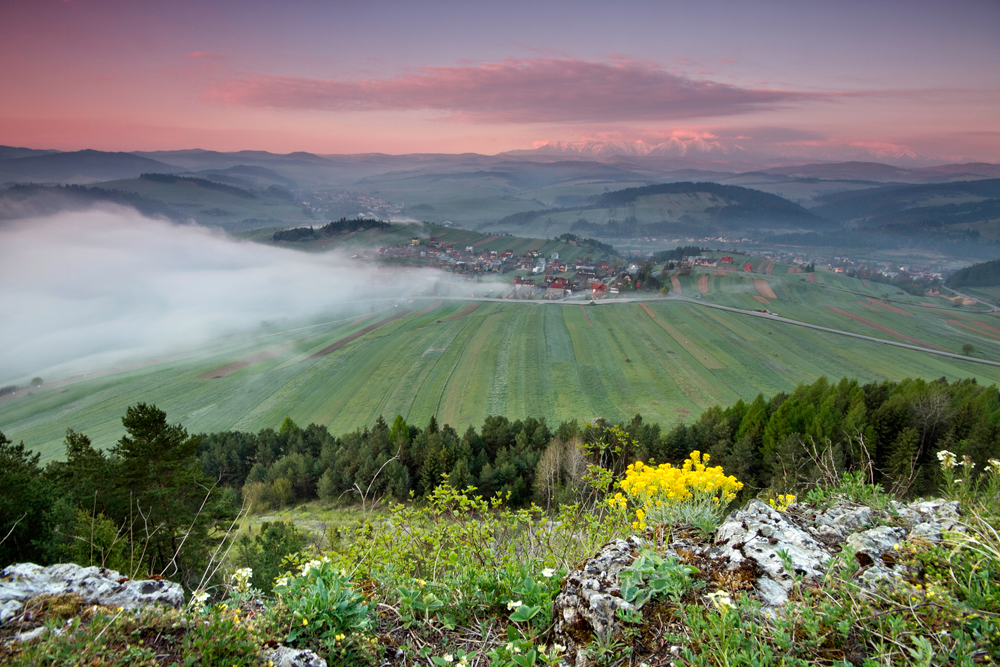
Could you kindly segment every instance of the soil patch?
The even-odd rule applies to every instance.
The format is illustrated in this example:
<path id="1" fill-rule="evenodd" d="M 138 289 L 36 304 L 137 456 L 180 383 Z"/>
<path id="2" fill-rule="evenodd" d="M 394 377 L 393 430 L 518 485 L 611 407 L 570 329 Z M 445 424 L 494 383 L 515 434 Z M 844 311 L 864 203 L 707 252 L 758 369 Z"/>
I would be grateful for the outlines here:
<path id="1" fill-rule="evenodd" d="M 405 309 L 387 318 L 354 333 L 340 340 L 312 355 L 303 361 L 310 361 L 327 355 L 339 349 L 350 342 L 374 330 L 406 315 L 412 311 Z"/>
<path id="2" fill-rule="evenodd" d="M 477 302 L 468 306 L 459 313 L 450 317 L 446 318 L 441 321 L 453 321 L 461 318 L 476 310 L 481 304 Z"/>
<path id="3" fill-rule="evenodd" d="M 701 294 L 709 294 L 709 280 L 710 276 L 706 274 L 699 277 L 698 288 Z"/>
<path id="4" fill-rule="evenodd" d="M 814 283 L 816 282 L 815 273 L 808 273 L 807 276 L 807 280 L 810 282 Z"/>
<path id="5" fill-rule="evenodd" d="M 640 303 L 641 308 L 647 313 L 650 317 L 655 319 L 655 315 L 644 303 Z"/>
<path id="6" fill-rule="evenodd" d="M 226 365 L 198 376 L 196 379 L 216 379 L 225 377 L 239 370 L 275 357 L 283 353 L 289 349 L 288 347 L 279 347 L 270 349 L 255 355 Z"/>
<path id="7" fill-rule="evenodd" d="M 879 312 L 884 312 L 879 308 L 872 304 L 862 300 L 858 300 L 858 303 L 867 308 L 874 311 Z"/>
<path id="8" fill-rule="evenodd" d="M 775 266 L 775 262 L 771 261 L 767 266 L 764 271 L 766 275 L 772 275 L 772 272 Z"/>
<path id="9" fill-rule="evenodd" d="M 472 247 L 477 247 L 481 245 L 485 244 L 500 238 L 500 236 L 489 236 L 481 240 L 471 244 Z"/>
<path id="10" fill-rule="evenodd" d="M 751 295 L 755 300 L 762 304 L 769 305 L 770 303 L 767 299 L 759 295 Z"/>
<path id="11" fill-rule="evenodd" d="M 989 330 L 995 333 L 1000 334 L 1000 330 L 988 324 L 979 322 L 963 316 L 962 315 L 954 314 L 954 316 L 960 319 L 971 323 L 976 326 Z"/>
<path id="12" fill-rule="evenodd" d="M 964 323 L 958 320 L 950 319 L 945 319 L 944 321 L 964 328 L 975 332 L 995 338 L 1000 339 L 1000 335 L 995 334 L 979 328 L 970 324 Z"/>
<path id="13" fill-rule="evenodd" d="M 764 260 L 756 267 L 755 271 L 759 273 L 762 273 L 768 262 L 768 260 Z"/>
<path id="14" fill-rule="evenodd" d="M 438 300 L 432 303 L 433 304 L 426 309 L 416 313 L 415 317 L 421 317 L 429 314 L 443 305 L 443 301 Z"/>
<path id="15" fill-rule="evenodd" d="M 942 349 L 923 341 L 903 334 L 889 328 L 848 312 L 836 307 L 828 306 L 828 309 L 850 319 L 859 322 L 886 334 L 891 335 L 912 344 L 934 349 Z"/>
<path id="16" fill-rule="evenodd" d="M 767 280 L 755 279 L 753 281 L 755 289 L 763 297 L 771 299 L 778 299 Z"/>
<path id="17" fill-rule="evenodd" d="M 910 312 L 899 308 L 885 302 L 876 299 L 871 297 L 866 297 L 867 301 L 880 307 L 891 312 L 899 314 L 910 315 Z"/>
<path id="18" fill-rule="evenodd" d="M 671 276 L 671 280 L 672 290 L 677 294 L 681 295 L 683 294 L 680 282 L 678 276 Z"/>
<path id="19" fill-rule="evenodd" d="M 788 275 L 789 274 L 799 274 L 803 273 L 803 269 L 801 267 L 795 266 L 790 266 L 787 270 Z"/>
<path id="20" fill-rule="evenodd" d="M 584 319 L 590 327 L 594 326 L 591 321 L 585 307 L 584 306 L 580 306 Z"/>

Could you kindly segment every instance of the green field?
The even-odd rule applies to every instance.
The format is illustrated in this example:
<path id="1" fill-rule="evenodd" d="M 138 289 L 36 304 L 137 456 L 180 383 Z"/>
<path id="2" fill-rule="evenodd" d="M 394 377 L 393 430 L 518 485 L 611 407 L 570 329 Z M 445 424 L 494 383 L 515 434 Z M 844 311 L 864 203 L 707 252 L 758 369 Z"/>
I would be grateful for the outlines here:
<path id="1" fill-rule="evenodd" d="M 488 414 L 544 417 L 551 421 L 605 417 L 617 421 L 638 413 L 665 426 L 694 419 L 706 407 L 788 390 L 821 377 L 856 377 L 863 381 L 909 377 L 973 378 L 988 384 L 1000 381 L 1000 367 L 928 354 L 721 310 L 675 298 L 636 303 L 481 303 L 469 313 L 470 301 L 424 299 L 323 324 L 223 342 L 201 353 L 71 382 L 51 383 L 29 395 L 0 402 L 0 430 L 48 458 L 60 455 L 66 428 L 82 431 L 105 447 L 122 435 L 120 418 L 128 405 L 143 401 L 156 404 L 192 432 L 277 427 L 286 415 L 302 425 L 316 422 L 339 434 L 399 414 L 420 425 L 433 416 L 460 429 L 480 424 Z M 890 287 L 827 273 L 815 274 L 815 283 L 776 264 L 771 274 L 701 271 L 679 278 L 682 294 L 706 302 L 752 310 L 766 309 L 789 318 L 899 342 L 913 342 L 956 353 L 969 342 L 980 359 L 1000 360 L 1000 317 L 955 307 L 947 300 L 895 294 Z M 216 379 L 222 367 L 257 356 L 265 357 Z M 359 332 L 364 332 L 322 357 L 314 354 Z M 758 289 L 775 294 L 761 304 Z"/>

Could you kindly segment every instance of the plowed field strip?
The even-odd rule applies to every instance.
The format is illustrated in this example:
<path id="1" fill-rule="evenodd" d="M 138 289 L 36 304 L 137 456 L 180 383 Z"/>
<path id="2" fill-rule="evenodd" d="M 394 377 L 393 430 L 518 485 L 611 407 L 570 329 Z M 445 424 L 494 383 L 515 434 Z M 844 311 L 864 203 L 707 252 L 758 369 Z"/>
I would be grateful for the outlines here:
<path id="1" fill-rule="evenodd" d="M 764 260 L 756 267 L 755 271 L 759 273 L 763 272 L 763 271 L 766 266 L 768 262 L 768 260 Z"/>
<path id="2" fill-rule="evenodd" d="M 698 289 L 701 294 L 709 294 L 709 275 L 706 274 L 699 277 L 698 284 Z"/>
<path id="3" fill-rule="evenodd" d="M 859 304 L 869 309 L 880 313 L 884 311 L 872 304 L 862 300 L 858 300 Z"/>
<path id="4" fill-rule="evenodd" d="M 763 297 L 771 299 L 777 299 L 776 295 L 767 281 L 759 279 L 754 279 L 753 281 L 755 289 Z"/>
<path id="5" fill-rule="evenodd" d="M 226 365 L 198 376 L 197 379 L 215 379 L 224 377 L 239 370 L 275 357 L 291 348 L 285 347 L 280 347 L 271 349 L 250 357 Z"/>
<path id="6" fill-rule="evenodd" d="M 995 338 L 1000 339 L 1000 335 L 995 334 L 976 327 L 970 324 L 964 323 L 958 320 L 949 319 L 945 319 L 944 321 L 967 329 L 975 332 Z"/>
<path id="7" fill-rule="evenodd" d="M 764 271 L 766 275 L 772 275 L 772 272 L 775 266 L 775 262 L 771 261 L 767 266 Z"/>
<path id="8" fill-rule="evenodd" d="M 671 276 L 672 290 L 677 294 L 681 295 L 683 294 L 680 281 L 677 276 Z"/>
<path id="9" fill-rule="evenodd" d="M 808 282 L 816 283 L 815 273 L 809 273 L 808 272 L 807 277 Z"/>
<path id="10" fill-rule="evenodd" d="M 443 305 L 443 301 L 439 301 L 432 302 L 432 305 L 425 309 L 415 314 L 415 317 L 421 317 L 429 314 Z"/>
<path id="11" fill-rule="evenodd" d="M 841 315 L 848 318 L 866 325 L 884 333 L 891 335 L 906 341 L 912 344 L 930 348 L 940 350 L 941 348 L 920 340 L 895 331 L 889 328 L 848 312 L 836 307 L 828 306 L 828 309 Z"/>
<path id="12" fill-rule="evenodd" d="M 789 274 L 799 274 L 803 273 L 803 269 L 801 267 L 795 266 L 789 266 L 787 270 L 788 275 Z"/>
<path id="13" fill-rule="evenodd" d="M 903 314 L 908 315 L 912 314 L 912 313 L 871 297 L 866 297 L 867 301 L 879 307 L 894 313 L 899 314 Z"/>
<path id="14" fill-rule="evenodd" d="M 501 236 L 489 236 L 481 240 L 471 244 L 472 247 L 476 247 L 486 243 L 488 243 L 497 239 Z"/>
<path id="15" fill-rule="evenodd" d="M 762 304 L 769 305 L 770 303 L 768 300 L 763 297 L 759 295 L 751 295 L 755 300 Z"/>
<path id="16" fill-rule="evenodd" d="M 394 315 L 381 321 L 369 326 L 342 339 L 312 355 L 303 361 L 310 361 L 327 355 L 339 349 L 350 342 L 374 330 L 406 315 L 410 314 L 411 310 L 402 310 Z"/>
<path id="17" fill-rule="evenodd" d="M 589 317 L 586 311 L 585 307 L 581 306 L 580 308 L 583 315 L 584 319 L 590 327 L 594 326 Z"/>
<path id="18" fill-rule="evenodd" d="M 478 302 L 471 304 L 457 314 L 447 318 L 441 321 L 453 321 L 461 318 L 469 314 L 477 309 L 481 304 Z"/>
<path id="19" fill-rule="evenodd" d="M 660 328 L 661 328 L 679 345 L 695 359 L 707 368 L 717 370 L 727 368 L 724 364 L 697 344 L 691 340 L 690 336 L 686 335 L 671 325 L 661 319 L 657 319 L 652 311 L 644 304 L 640 303 L 641 306 Z"/>
<path id="20" fill-rule="evenodd" d="M 963 316 L 961 315 L 955 314 L 955 317 L 957 317 L 968 322 L 972 323 L 973 325 L 987 329 L 995 333 L 1000 334 L 1000 330 L 988 324 L 979 322 Z"/>

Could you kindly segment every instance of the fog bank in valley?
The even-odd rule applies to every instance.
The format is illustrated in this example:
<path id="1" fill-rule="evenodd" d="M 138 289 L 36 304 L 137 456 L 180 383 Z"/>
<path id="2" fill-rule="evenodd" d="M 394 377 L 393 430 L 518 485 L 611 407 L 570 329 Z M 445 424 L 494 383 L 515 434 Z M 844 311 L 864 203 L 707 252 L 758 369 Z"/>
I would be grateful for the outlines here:
<path id="1" fill-rule="evenodd" d="M 129 208 L 106 207 L 3 222 L 0 232 L 0 384 L 23 382 L 38 374 L 46 379 L 192 349 L 221 336 L 259 328 L 262 322 L 278 322 L 335 314 L 379 298 L 400 298 L 425 291 L 440 274 L 430 271 L 389 271 L 333 253 L 312 254 L 235 240 L 209 229 L 148 218 Z"/>

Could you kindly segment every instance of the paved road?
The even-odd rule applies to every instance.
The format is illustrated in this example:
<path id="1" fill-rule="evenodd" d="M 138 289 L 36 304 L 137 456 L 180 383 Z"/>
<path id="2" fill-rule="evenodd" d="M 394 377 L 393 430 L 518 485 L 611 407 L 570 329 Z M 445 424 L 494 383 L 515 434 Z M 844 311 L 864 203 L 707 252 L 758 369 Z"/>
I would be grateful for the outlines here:
<path id="1" fill-rule="evenodd" d="M 945 289 L 957 295 L 965 298 L 970 299 L 985 306 L 990 309 L 990 312 L 996 312 L 1000 311 L 1000 308 L 999 308 L 993 304 L 973 296 L 967 295 L 959 292 L 953 289 L 946 287 L 942 287 Z"/>
<path id="2" fill-rule="evenodd" d="M 953 353 L 941 350 L 883 339 L 818 325 L 760 312 L 715 304 L 702 300 L 671 293 L 666 296 L 631 297 L 596 300 L 592 302 L 589 298 L 577 297 L 555 300 L 525 300 L 467 297 L 417 297 L 424 299 L 501 302 L 505 303 L 531 305 L 565 305 L 570 302 L 582 305 L 606 306 L 623 303 L 650 302 L 683 302 L 705 307 L 728 311 L 742 315 L 766 319 L 770 321 L 807 328 L 926 353 L 982 364 L 1000 367 L 1000 362 Z"/>

